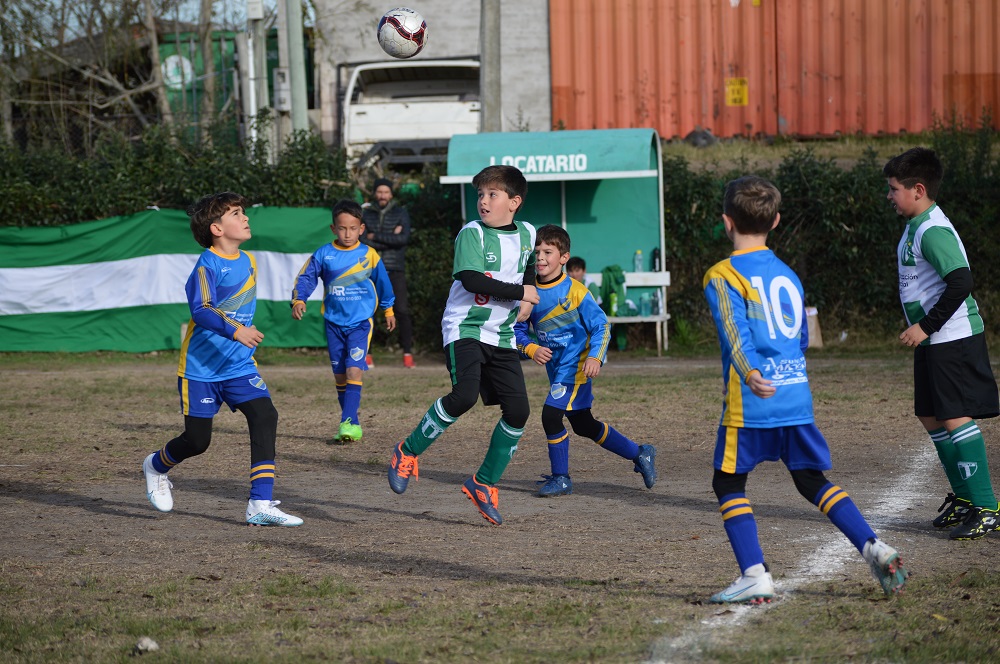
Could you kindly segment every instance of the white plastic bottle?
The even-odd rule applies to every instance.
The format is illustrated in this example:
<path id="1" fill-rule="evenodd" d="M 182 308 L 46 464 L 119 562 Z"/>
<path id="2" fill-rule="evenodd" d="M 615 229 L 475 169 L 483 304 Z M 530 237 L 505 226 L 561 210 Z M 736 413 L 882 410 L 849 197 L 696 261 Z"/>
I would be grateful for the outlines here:
<path id="1" fill-rule="evenodd" d="M 634 255 L 633 272 L 644 272 L 644 266 L 643 255 L 641 250 L 637 250 Z"/>

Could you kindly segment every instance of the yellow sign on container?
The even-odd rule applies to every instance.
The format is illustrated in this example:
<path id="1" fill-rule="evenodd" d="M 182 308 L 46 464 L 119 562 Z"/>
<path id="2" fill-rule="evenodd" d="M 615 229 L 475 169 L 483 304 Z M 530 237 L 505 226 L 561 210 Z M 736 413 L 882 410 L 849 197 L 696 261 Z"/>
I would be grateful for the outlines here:
<path id="1" fill-rule="evenodd" d="M 746 77 L 733 77 L 725 79 L 726 106 L 749 106 L 748 81 Z"/>

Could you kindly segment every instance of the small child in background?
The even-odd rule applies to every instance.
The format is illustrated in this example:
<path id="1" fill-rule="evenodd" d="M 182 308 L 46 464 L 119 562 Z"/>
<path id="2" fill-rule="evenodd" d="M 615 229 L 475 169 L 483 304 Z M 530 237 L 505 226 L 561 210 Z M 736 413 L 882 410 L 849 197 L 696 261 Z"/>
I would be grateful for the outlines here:
<path id="1" fill-rule="evenodd" d="M 803 288 L 797 275 L 766 246 L 767 234 L 779 224 L 781 195 L 777 188 L 765 179 L 749 175 L 727 183 L 724 196 L 723 223 L 735 251 L 707 271 L 702 285 L 716 325 L 721 348 L 724 403 L 715 446 L 713 486 L 726 532 L 742 574 L 737 580 L 709 600 L 714 603 L 758 603 L 770 601 L 775 589 L 759 542 L 757 525 L 746 491 L 747 476 L 760 462 L 783 460 L 799 493 L 822 511 L 859 551 L 886 595 L 901 590 L 908 575 L 895 549 L 879 539 L 846 492 L 829 481 L 822 472 L 831 468 L 830 448 L 815 423 L 804 352 L 808 345 Z"/>
<path id="2" fill-rule="evenodd" d="M 598 305 L 602 304 L 597 284 L 591 279 L 587 277 L 586 266 L 585 260 L 577 255 L 569 258 L 565 265 L 566 273 L 569 277 L 578 281 L 586 287 L 594 298 Z"/>
<path id="3" fill-rule="evenodd" d="M 394 295 L 388 275 L 376 250 L 358 241 L 365 230 L 361 206 L 353 200 L 344 199 L 337 202 L 332 209 L 334 241 L 317 249 L 301 268 L 292 292 L 292 318 L 301 320 L 306 310 L 305 301 L 314 290 L 319 279 L 324 283 L 323 313 L 330 360 L 342 413 L 341 421 L 334 441 L 360 441 L 363 434 L 358 415 L 362 393 L 363 373 L 368 367 L 367 360 L 375 310 L 380 306 L 384 309 L 387 329 L 391 331 L 395 328 Z"/>
<path id="4" fill-rule="evenodd" d="M 581 257 L 575 256 L 567 259 L 566 266 L 566 273 L 569 277 L 574 279 L 585 285 L 586 285 L 586 261 Z"/>
<path id="5" fill-rule="evenodd" d="M 540 297 L 528 320 L 515 325 L 518 350 L 545 367 L 551 385 L 542 410 L 542 424 L 548 440 L 548 451 L 552 474 L 546 477 L 538 495 L 545 497 L 572 494 L 572 483 L 569 473 L 569 437 L 562 420 L 566 416 L 576 434 L 591 439 L 607 450 L 634 462 L 634 472 L 641 473 L 646 488 L 652 488 L 657 478 L 654 463 L 657 449 L 649 444 L 639 445 L 609 425 L 595 419 L 590 411 L 593 403 L 592 380 L 598 375 L 606 357 L 610 334 L 607 317 L 580 280 L 563 274 L 561 269 L 570 262 L 570 237 L 562 227 L 547 225 L 538 228 L 535 245 L 536 285 Z M 538 344 L 532 342 L 528 335 L 529 322 L 538 337 Z"/>

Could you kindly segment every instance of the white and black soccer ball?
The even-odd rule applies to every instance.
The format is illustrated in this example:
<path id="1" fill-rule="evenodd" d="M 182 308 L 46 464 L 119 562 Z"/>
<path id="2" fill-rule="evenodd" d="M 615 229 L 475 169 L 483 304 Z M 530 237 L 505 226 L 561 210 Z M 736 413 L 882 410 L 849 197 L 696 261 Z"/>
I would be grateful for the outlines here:
<path id="1" fill-rule="evenodd" d="M 412 57 L 418 54 L 425 46 L 427 37 L 427 27 L 426 22 L 420 13 L 412 9 L 404 7 L 398 7 L 387 11 L 378 22 L 377 35 L 378 41 L 383 50 L 390 56 L 403 59 Z"/>

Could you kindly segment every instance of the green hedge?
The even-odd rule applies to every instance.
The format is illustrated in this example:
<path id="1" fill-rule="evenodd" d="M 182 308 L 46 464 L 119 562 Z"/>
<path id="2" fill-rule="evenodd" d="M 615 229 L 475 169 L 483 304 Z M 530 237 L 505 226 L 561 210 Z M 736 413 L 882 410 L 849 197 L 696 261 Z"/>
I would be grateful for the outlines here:
<path id="1" fill-rule="evenodd" d="M 808 305 L 819 307 L 822 328 L 864 330 L 883 336 L 902 330 L 903 318 L 897 295 L 895 250 L 903 225 L 887 203 L 881 160 L 870 148 L 847 168 L 800 146 L 774 165 L 695 166 L 678 157 L 665 157 L 666 264 L 673 276 L 669 296 L 673 341 L 714 336 L 702 293 L 701 278 L 709 266 L 727 255 L 732 247 L 721 229 L 721 190 L 728 180 L 751 171 L 773 180 L 783 193 L 782 220 L 769 243 L 801 276 Z M 329 150 L 315 134 L 298 133 L 284 146 L 276 164 L 268 164 L 266 144 L 249 151 L 232 140 L 233 129 L 220 128 L 210 146 L 176 139 L 161 129 L 151 128 L 139 142 L 109 142 L 90 160 L 54 151 L 24 152 L 0 146 L 0 223 L 27 226 L 71 223 L 134 212 L 150 205 L 182 209 L 208 191 L 229 189 L 241 192 L 254 203 L 289 206 L 327 206 L 337 199 L 359 193 L 342 153 Z M 938 201 L 964 238 L 976 282 L 976 293 L 992 333 L 1000 331 L 1000 247 L 998 162 L 994 152 L 997 136 L 986 121 L 978 131 L 955 125 L 937 127 L 926 139 L 944 161 L 947 176 Z M 422 351 L 440 348 L 440 311 L 450 285 L 452 239 L 461 224 L 458 187 L 440 185 L 438 168 L 428 167 L 423 172 L 407 174 L 398 198 L 410 211 L 415 226 L 407 264 L 417 344 Z M 379 330 L 375 344 L 388 343 L 387 335 Z M 638 339 L 652 344 L 652 335 Z"/>

